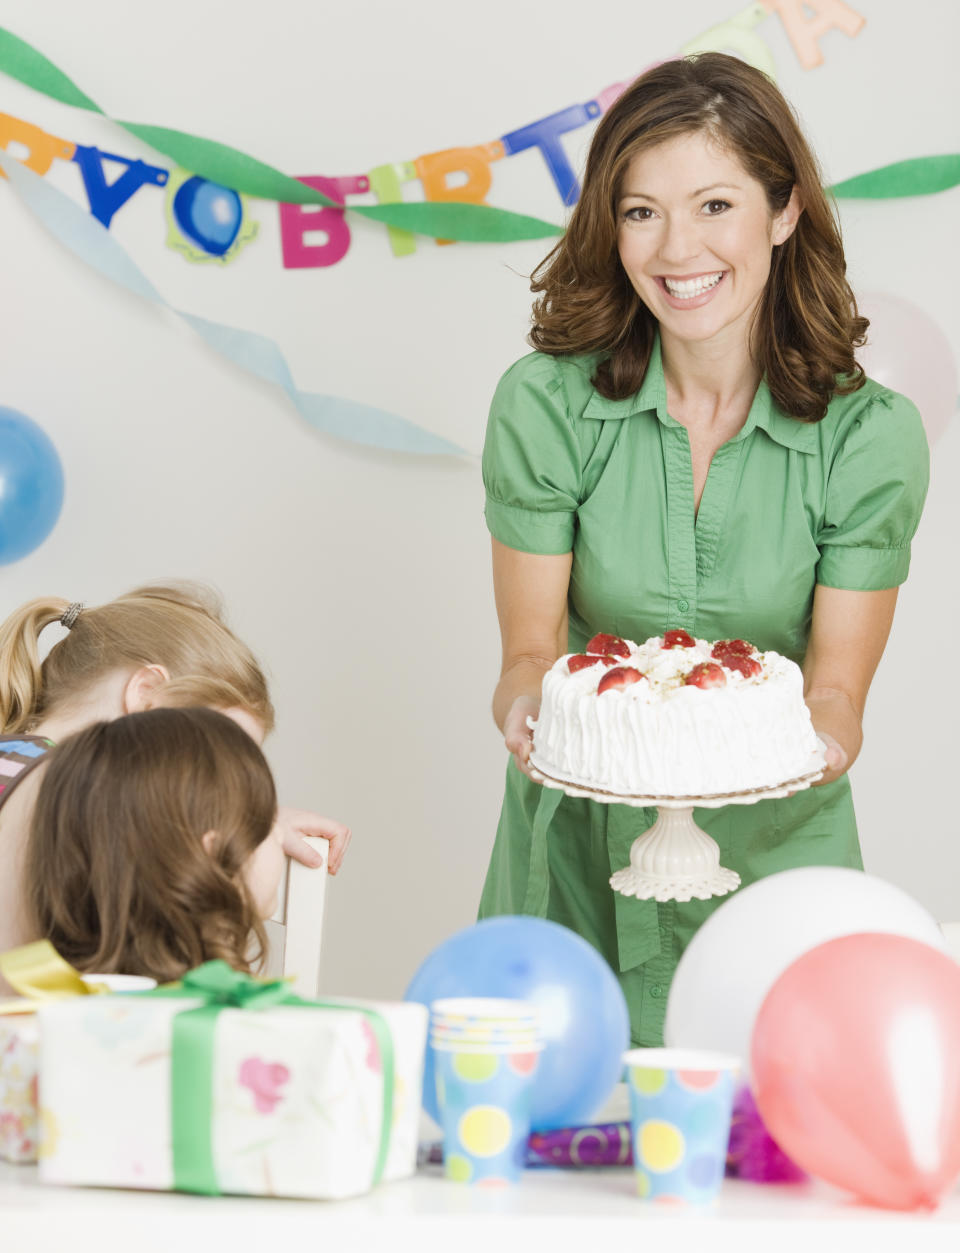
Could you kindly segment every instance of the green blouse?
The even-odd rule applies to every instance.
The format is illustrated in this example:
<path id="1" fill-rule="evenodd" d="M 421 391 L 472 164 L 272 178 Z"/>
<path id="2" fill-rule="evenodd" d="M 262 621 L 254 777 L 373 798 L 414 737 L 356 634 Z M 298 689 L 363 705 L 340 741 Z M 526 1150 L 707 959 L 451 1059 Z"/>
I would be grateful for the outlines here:
<path id="1" fill-rule="evenodd" d="M 744 427 L 713 455 L 698 512 L 695 508 L 688 431 L 668 413 L 659 342 L 639 392 L 625 401 L 607 401 L 590 384 L 597 357 L 526 356 L 505 373 L 493 398 L 483 458 L 487 526 L 494 537 L 510 548 L 538 554 L 574 553 L 569 592 L 569 651 L 579 651 L 597 630 L 639 641 L 681 626 L 702 639 L 741 637 L 803 663 L 816 584 L 861 591 L 889 588 L 904 582 L 928 482 L 928 452 L 922 421 L 911 401 L 870 381 L 854 394 L 834 397 L 822 422 L 807 424 L 782 413 L 761 381 Z M 550 918 L 574 929 L 597 947 L 620 977 L 630 1008 L 634 1044 L 660 1044 L 669 980 L 692 933 L 724 899 L 659 904 L 616 895 L 608 885 L 609 873 L 627 864 L 631 842 L 655 821 L 655 811 L 570 799 L 531 782 L 510 763 L 499 828 L 482 897 L 480 916 L 522 912 Z M 721 845 L 721 863 L 739 872 L 745 885 L 769 873 L 804 864 L 862 866 L 848 778 L 780 800 L 694 811 L 696 820 Z"/>

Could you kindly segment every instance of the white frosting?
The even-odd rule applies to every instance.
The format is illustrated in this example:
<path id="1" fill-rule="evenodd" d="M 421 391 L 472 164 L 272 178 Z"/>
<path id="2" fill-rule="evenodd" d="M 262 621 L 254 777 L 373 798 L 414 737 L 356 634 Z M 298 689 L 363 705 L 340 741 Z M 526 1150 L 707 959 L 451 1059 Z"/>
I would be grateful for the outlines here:
<path id="1" fill-rule="evenodd" d="M 538 764 L 548 773 L 568 781 L 624 795 L 704 796 L 773 786 L 799 777 L 819 767 L 817 740 L 803 696 L 803 679 L 798 665 L 774 651 L 754 654 L 762 673 L 749 677 L 723 666 L 726 686 L 705 689 L 683 682 L 694 665 L 711 660 L 711 643 L 698 639 L 692 648 L 662 649 L 662 637 L 654 637 L 639 646 L 627 640 L 631 655 L 616 662 L 639 669 L 646 677 L 626 687 L 597 694 L 598 684 L 610 667 L 595 665 L 569 674 L 566 654 L 544 676 L 540 714 L 534 726 L 534 750 Z"/>

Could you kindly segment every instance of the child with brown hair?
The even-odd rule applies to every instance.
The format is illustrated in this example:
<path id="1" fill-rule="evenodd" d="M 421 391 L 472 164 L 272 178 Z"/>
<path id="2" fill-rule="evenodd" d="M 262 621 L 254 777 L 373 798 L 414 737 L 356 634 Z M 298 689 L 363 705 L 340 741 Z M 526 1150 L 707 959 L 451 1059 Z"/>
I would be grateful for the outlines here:
<path id="1" fill-rule="evenodd" d="M 205 706 L 226 713 L 259 743 L 273 727 L 274 715 L 264 674 L 250 650 L 226 627 L 217 598 L 203 586 L 186 583 L 141 587 L 106 604 L 89 608 L 52 596 L 25 603 L 0 625 L 0 950 L 34 939 L 24 916 L 21 861 L 45 758 L 53 744 L 94 723 L 157 707 Z M 302 836 L 320 836 L 330 841 L 328 872 L 338 872 L 351 831 L 339 822 L 305 811 L 280 808 L 278 822 L 285 852 L 308 865 L 323 864 Z M 40 661 L 39 639 L 43 629 L 58 622 L 68 631 Z"/>
<path id="2" fill-rule="evenodd" d="M 276 829 L 276 793 L 268 764 L 252 738 L 227 716 L 206 708 L 160 708 L 94 724 L 52 749 L 42 776 L 30 827 L 24 862 L 27 911 L 32 934 L 49 939 L 65 959 L 80 970 L 146 975 L 165 983 L 207 960 L 218 958 L 245 972 L 263 956 L 265 942 L 262 921 L 273 912 L 285 860 Z"/>

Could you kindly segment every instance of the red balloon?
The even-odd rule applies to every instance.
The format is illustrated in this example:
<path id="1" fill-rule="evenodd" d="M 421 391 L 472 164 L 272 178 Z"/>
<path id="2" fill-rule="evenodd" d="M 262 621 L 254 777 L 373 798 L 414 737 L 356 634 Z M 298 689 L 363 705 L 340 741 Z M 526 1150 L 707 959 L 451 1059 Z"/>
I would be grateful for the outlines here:
<path id="1" fill-rule="evenodd" d="M 874 1204 L 895 1209 L 932 1209 L 960 1175 L 960 966 L 943 953 L 923 943 L 895 935 L 870 933 L 841 937 L 814 948 L 788 967 L 769 991 L 757 1017 L 752 1040 L 752 1072 L 757 1106 L 771 1134 L 793 1160 L 807 1171 Z"/>

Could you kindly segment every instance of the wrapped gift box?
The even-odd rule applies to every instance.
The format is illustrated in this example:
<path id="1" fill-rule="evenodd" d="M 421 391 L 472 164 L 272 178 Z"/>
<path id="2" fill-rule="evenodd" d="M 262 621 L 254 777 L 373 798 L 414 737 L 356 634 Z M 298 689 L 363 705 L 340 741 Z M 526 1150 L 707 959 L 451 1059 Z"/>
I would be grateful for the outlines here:
<path id="1" fill-rule="evenodd" d="M 33 1162 L 37 1155 L 37 1114 L 38 1028 L 35 1015 L 21 1014 L 0 1014 L 0 1158 L 13 1162 Z"/>
<path id="2" fill-rule="evenodd" d="M 428 1014 L 420 1004 L 316 1002 L 238 1008 L 227 1005 L 191 1015 L 205 1000 L 190 994 L 190 980 L 220 962 L 194 971 L 177 994 L 94 997 L 40 1008 L 41 1123 L 40 1175 L 44 1182 L 330 1199 L 363 1194 L 378 1180 L 396 1180 L 414 1173 Z M 384 1050 L 393 1054 L 393 1109 L 385 1111 Z M 231 971 L 226 975 L 248 989 L 255 983 Z"/>

